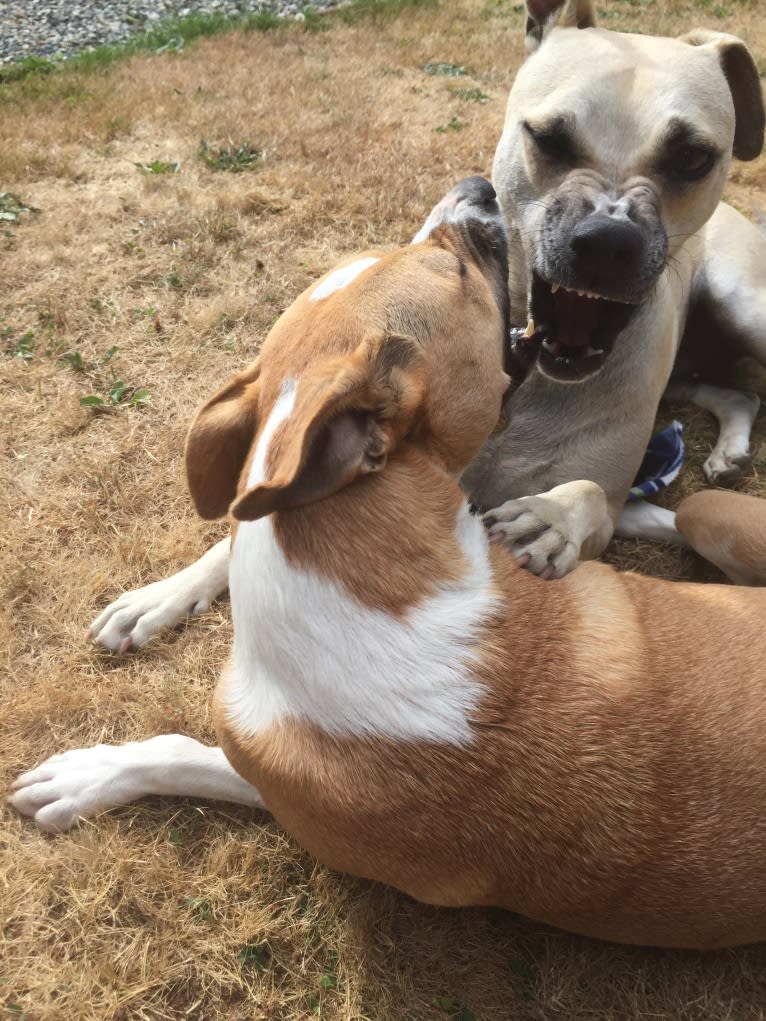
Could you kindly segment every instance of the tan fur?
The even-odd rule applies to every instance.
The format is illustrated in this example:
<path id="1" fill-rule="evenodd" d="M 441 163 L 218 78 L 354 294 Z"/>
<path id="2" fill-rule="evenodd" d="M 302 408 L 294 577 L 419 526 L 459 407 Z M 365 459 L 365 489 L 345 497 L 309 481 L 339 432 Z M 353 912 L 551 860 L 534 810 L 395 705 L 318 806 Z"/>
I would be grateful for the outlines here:
<path id="1" fill-rule="evenodd" d="M 766 506 L 762 500 L 742 494 L 711 490 L 696 493 L 684 500 L 678 509 L 676 519 L 678 529 L 695 549 L 715 564 L 734 581 L 741 584 L 766 585 Z"/>

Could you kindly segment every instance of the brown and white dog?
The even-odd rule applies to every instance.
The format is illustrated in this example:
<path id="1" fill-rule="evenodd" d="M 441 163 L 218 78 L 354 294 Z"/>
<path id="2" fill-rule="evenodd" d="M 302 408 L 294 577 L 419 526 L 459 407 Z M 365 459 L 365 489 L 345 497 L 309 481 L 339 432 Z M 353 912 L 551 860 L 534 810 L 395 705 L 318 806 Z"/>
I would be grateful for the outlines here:
<path id="1" fill-rule="evenodd" d="M 303 294 L 274 327 L 252 367 L 232 379 L 196 416 L 187 443 L 188 478 L 196 506 L 205 517 L 234 516 L 230 585 L 235 641 L 216 693 L 217 749 L 175 734 L 117 747 L 99 746 L 59 754 L 17 780 L 11 802 L 45 829 L 65 829 L 77 819 L 152 793 L 199 795 L 267 808 L 302 845 L 332 867 L 390 884 L 425 902 L 447 905 L 499 905 L 577 932 L 631 943 L 707 947 L 766 939 L 766 589 L 672 584 L 589 563 L 551 586 L 522 569 L 501 545 L 492 544 L 457 480 L 496 424 L 508 383 L 502 362 L 507 320 L 505 226 L 490 184 L 472 177 L 438 206 L 418 243 L 385 255 L 375 253 L 349 261 Z M 724 512 L 729 532 L 747 544 L 747 568 L 766 580 L 766 534 L 748 536 L 750 500 L 719 511 L 689 506 L 686 527 L 715 542 L 705 530 Z M 594 506 L 606 501 L 593 483 L 578 483 Z"/>

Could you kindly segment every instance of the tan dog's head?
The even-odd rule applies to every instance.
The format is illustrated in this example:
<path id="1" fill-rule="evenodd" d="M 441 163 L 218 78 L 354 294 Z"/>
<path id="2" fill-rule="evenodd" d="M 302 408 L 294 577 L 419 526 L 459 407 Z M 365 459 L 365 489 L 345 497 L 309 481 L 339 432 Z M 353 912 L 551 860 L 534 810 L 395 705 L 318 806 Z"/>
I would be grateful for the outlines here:
<path id="1" fill-rule="evenodd" d="M 620 331 L 626 327 L 637 306 L 648 298 L 673 254 L 708 220 L 720 200 L 731 158 L 755 159 L 763 145 L 764 111 L 758 72 L 745 45 L 733 36 L 699 30 L 675 40 L 617 33 L 597 28 L 593 0 L 528 0 L 527 46 L 531 53 L 511 89 L 503 135 L 494 160 L 494 181 L 504 213 L 520 238 L 526 260 L 530 313 L 549 338 L 540 355 L 540 369 L 553 378 L 577 380 L 598 371 Z"/>
<path id="2" fill-rule="evenodd" d="M 507 246 L 504 225 L 492 186 L 482 178 L 471 178 L 454 188 L 434 210 L 411 245 L 388 254 L 372 253 L 346 261 L 309 289 L 286 311 L 267 337 L 257 362 L 235 377 L 201 409 L 191 427 L 185 453 L 191 494 L 202 517 L 215 518 L 231 512 L 236 519 L 251 520 L 273 511 L 298 507 L 333 494 L 363 474 L 381 470 L 400 447 L 414 442 L 456 474 L 472 459 L 496 423 L 509 380 L 502 367 L 508 331 Z"/>

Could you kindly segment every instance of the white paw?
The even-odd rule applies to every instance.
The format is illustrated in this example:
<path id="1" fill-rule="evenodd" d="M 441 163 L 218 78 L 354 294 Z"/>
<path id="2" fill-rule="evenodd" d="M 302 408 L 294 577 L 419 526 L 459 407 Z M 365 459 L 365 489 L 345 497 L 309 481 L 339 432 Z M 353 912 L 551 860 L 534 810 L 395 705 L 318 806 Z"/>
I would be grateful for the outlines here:
<path id="1" fill-rule="evenodd" d="M 509 501 L 485 514 L 483 520 L 492 542 L 503 542 L 514 556 L 519 564 L 534 574 L 546 580 L 561 577 L 573 570 L 577 563 L 581 544 L 568 536 L 565 523 L 566 515 L 559 513 L 557 505 L 544 497 L 524 497 Z"/>
<path id="2" fill-rule="evenodd" d="M 200 614 L 209 609 L 211 601 L 210 593 L 179 583 L 181 574 L 123 594 L 113 602 L 95 619 L 86 633 L 86 637 L 110 651 L 120 653 L 139 648 L 164 629 L 172 627 L 186 618 Z"/>
<path id="3" fill-rule="evenodd" d="M 749 449 L 733 447 L 726 450 L 714 450 L 703 465 L 703 471 L 708 482 L 712 484 L 725 485 L 737 479 L 752 467 L 752 460 Z"/>
<path id="4" fill-rule="evenodd" d="M 80 819 L 92 817 L 110 807 L 129 803 L 144 794 L 144 788 L 139 781 L 139 771 L 132 745 L 114 746 L 98 745 L 85 749 L 75 749 L 53 756 L 37 767 L 23 774 L 12 784 L 9 802 L 21 814 L 33 818 L 39 828 L 46 831 L 57 832 L 67 830 Z"/>
<path id="5" fill-rule="evenodd" d="M 124 594 L 106 608 L 91 625 L 86 637 L 113 652 L 124 652 L 130 649 L 137 649 L 165 628 L 173 627 L 185 618 L 195 616 L 208 610 L 211 604 L 227 587 L 230 543 L 228 538 L 214 545 L 196 562 L 171 577 Z"/>

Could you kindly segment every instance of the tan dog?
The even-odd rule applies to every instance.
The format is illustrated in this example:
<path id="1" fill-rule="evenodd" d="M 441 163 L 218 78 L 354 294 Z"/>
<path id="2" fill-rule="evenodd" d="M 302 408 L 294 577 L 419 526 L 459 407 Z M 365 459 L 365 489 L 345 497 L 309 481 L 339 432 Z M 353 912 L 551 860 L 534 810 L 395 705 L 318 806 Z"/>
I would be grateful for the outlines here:
<path id="1" fill-rule="evenodd" d="M 766 237 L 729 206 L 719 204 L 731 158 L 757 158 L 763 145 L 764 114 L 759 75 L 745 44 L 732 36 L 700 30 L 674 40 L 598 29 L 592 0 L 528 0 L 527 44 L 532 53 L 519 72 L 510 93 L 504 130 L 494 160 L 493 179 L 510 231 L 511 309 L 516 325 L 524 326 L 529 314 L 544 341 L 537 366 L 511 400 L 508 429 L 492 438 L 463 479 L 476 504 L 488 511 L 493 534 L 507 542 L 534 573 L 558 577 L 574 566 L 578 556 L 597 556 L 617 525 L 622 534 L 678 540 L 672 514 L 641 501 L 622 510 L 653 428 L 656 410 L 672 370 L 701 372 L 704 381 L 717 382 L 726 366 L 745 353 L 766 364 Z M 760 404 L 757 397 L 693 383 L 676 390 L 719 416 L 722 433 L 704 468 L 710 481 L 722 483 L 749 464 L 749 431 Z M 546 491 L 578 477 L 597 481 L 608 496 L 609 515 L 594 519 L 590 509 Z"/>
<path id="2" fill-rule="evenodd" d="M 488 182 L 472 177 L 438 206 L 418 243 L 390 254 L 359 257 L 330 274 L 301 297 L 274 327 L 253 367 L 233 378 L 198 414 L 187 440 L 187 470 L 192 494 L 202 515 L 235 518 L 230 581 L 234 630 L 233 654 L 216 691 L 216 721 L 223 752 L 174 734 L 120 747 L 99 746 L 58 755 L 16 781 L 12 803 L 47 829 L 63 829 L 81 817 L 150 793 L 198 794 L 264 807 L 313 854 L 333 867 L 394 885 L 426 903 L 500 906 L 576 931 L 615 940 L 677 946 L 716 946 L 766 938 L 766 590 L 672 584 L 589 563 L 553 586 L 530 575 L 500 546 L 491 544 L 456 480 L 494 427 L 508 382 L 501 360 L 507 330 L 506 267 L 503 220 Z M 766 535 L 751 547 L 750 567 L 766 580 Z M 747 517 L 735 502 L 726 513 L 733 534 Z M 579 483 L 583 496 L 606 503 L 593 483 Z"/>

